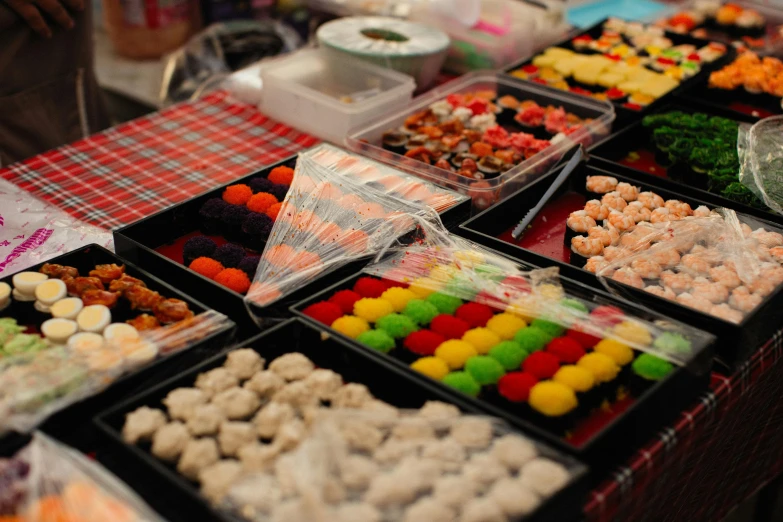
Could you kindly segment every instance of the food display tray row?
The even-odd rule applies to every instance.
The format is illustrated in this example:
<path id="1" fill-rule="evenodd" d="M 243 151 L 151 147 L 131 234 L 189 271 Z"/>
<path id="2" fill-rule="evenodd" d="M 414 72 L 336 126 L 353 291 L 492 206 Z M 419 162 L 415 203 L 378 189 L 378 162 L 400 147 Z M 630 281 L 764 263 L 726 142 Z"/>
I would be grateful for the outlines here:
<path id="1" fill-rule="evenodd" d="M 459 234 L 485 246 L 502 252 L 514 258 L 538 266 L 558 265 L 563 275 L 596 288 L 605 288 L 594 274 L 569 263 L 568 257 L 570 250 L 564 243 L 565 222 L 571 211 L 582 210 L 585 200 L 585 180 L 588 175 L 612 176 L 619 180 L 655 192 L 665 199 L 680 199 L 695 208 L 700 205 L 716 208 L 727 204 L 724 198 L 664 179 L 639 173 L 633 169 L 607 170 L 604 165 L 583 164 L 573 171 L 533 221 L 530 228 L 518 243 L 511 236 L 511 232 L 526 212 L 540 201 L 559 171 L 554 172 L 489 210 L 474 216 L 460 227 Z M 761 345 L 768 340 L 779 327 L 780 310 L 783 305 L 783 289 L 778 288 L 739 324 L 731 323 L 627 285 L 619 285 L 618 292 L 632 297 L 633 302 L 715 335 L 717 339 L 716 352 L 722 362 L 733 368 L 742 362 Z"/>

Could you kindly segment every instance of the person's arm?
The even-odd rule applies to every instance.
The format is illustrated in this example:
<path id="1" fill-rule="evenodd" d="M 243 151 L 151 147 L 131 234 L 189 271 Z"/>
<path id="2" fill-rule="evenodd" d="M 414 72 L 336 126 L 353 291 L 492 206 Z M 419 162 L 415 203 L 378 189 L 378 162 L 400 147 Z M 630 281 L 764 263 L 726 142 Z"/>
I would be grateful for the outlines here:
<path id="1" fill-rule="evenodd" d="M 81 11 L 85 8 L 84 0 L 0 0 L 14 11 L 37 33 L 47 38 L 52 37 L 52 31 L 44 17 L 44 13 L 61 26 L 67 29 L 73 28 L 74 22 L 68 11 L 71 10 Z"/>

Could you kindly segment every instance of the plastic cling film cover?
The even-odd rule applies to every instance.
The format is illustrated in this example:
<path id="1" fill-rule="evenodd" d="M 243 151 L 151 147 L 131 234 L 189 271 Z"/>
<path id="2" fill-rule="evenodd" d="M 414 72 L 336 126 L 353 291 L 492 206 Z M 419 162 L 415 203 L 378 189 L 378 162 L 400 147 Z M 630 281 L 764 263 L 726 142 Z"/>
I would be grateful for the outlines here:
<path id="1" fill-rule="evenodd" d="M 512 520 L 523 520 L 534 513 L 542 504 L 568 486 L 584 471 L 579 464 L 513 431 L 501 421 L 488 417 L 461 414 L 450 406 L 435 416 L 424 415 L 425 410 L 402 410 L 387 414 L 354 410 L 338 410 L 319 417 L 306 441 L 280 466 L 268 471 L 248 474 L 237 481 L 229 491 L 223 506 L 229 511 L 256 522 L 283 520 L 289 522 L 353 520 L 386 522 L 414 520 L 465 520 Z"/>
<path id="2" fill-rule="evenodd" d="M 332 168 L 321 163 L 323 157 L 304 154 L 299 157 L 291 187 L 286 195 L 265 247 L 252 284 L 245 299 L 248 304 L 266 306 L 326 273 L 350 262 L 377 252 L 393 238 L 400 236 L 413 229 L 415 215 L 442 228 L 439 216 L 432 208 L 392 196 L 374 188 L 368 183 L 354 181 L 354 176 L 366 171 L 366 164 L 347 157 L 347 161 Z"/>
<path id="3" fill-rule="evenodd" d="M 604 261 L 596 273 L 605 286 L 618 295 L 628 296 L 627 287 L 618 283 L 641 289 L 658 296 L 732 323 L 740 323 L 783 283 L 783 230 L 774 227 L 728 209 L 716 209 L 704 217 L 689 216 L 678 220 L 639 225 L 621 234 L 619 245 L 611 262 Z"/>
<path id="4" fill-rule="evenodd" d="M 763 200 L 767 207 L 778 214 L 783 214 L 783 116 L 776 116 L 761 120 L 755 124 L 748 130 L 741 128 L 738 142 L 745 145 L 744 150 L 740 148 L 740 180 L 742 184 Z"/>
<path id="5" fill-rule="evenodd" d="M 110 339 L 98 334 L 92 335 L 97 341 L 85 337 L 65 345 L 54 345 L 42 351 L 6 356 L 0 360 L 0 433 L 10 431 L 29 432 L 54 413 L 102 391 L 123 375 L 133 372 L 160 358 L 189 348 L 213 333 L 234 326 L 228 318 L 214 311 L 208 311 L 178 322 L 136 335 L 118 334 Z"/>
<path id="6" fill-rule="evenodd" d="M 63 211 L 4 180 L 0 180 L 0 276 L 19 271 L 67 252 L 92 243 L 97 243 L 113 251 L 113 238 L 111 232 L 85 223 L 68 215 Z"/>
<path id="7" fill-rule="evenodd" d="M 4 485 L 0 490 L 0 519 L 11 521 L 40 522 L 58 521 L 103 522 L 110 521 L 163 522 L 162 518 L 153 511 L 126 485 L 98 464 L 80 453 L 55 441 L 37 431 L 29 445 L 10 458 L 0 460 L 0 481 Z"/>
<path id="8" fill-rule="evenodd" d="M 433 294 L 457 297 L 460 302 L 473 302 L 519 317 L 527 324 L 553 323 L 555 331 L 573 330 L 599 339 L 611 339 L 637 350 L 651 354 L 682 366 L 691 362 L 710 341 L 709 335 L 697 329 L 651 314 L 656 319 L 646 320 L 621 309 L 621 303 L 603 302 L 599 298 L 589 301 L 570 294 L 561 284 L 557 267 L 526 270 L 505 257 L 423 223 L 418 226 L 424 233 L 424 239 L 403 249 L 395 249 L 365 268 L 365 272 L 384 279 L 401 283 L 420 297 L 431 300 Z"/>

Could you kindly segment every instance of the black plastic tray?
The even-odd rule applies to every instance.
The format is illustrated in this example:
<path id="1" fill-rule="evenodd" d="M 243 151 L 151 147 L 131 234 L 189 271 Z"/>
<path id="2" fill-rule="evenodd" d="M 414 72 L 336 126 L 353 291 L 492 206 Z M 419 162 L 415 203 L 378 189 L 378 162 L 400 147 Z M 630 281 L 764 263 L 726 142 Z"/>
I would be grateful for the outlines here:
<path id="1" fill-rule="evenodd" d="M 199 493 L 197 485 L 180 476 L 175 469 L 156 458 L 143 447 L 125 444 L 121 434 L 126 414 L 141 406 L 160 407 L 161 401 L 171 389 L 183 386 L 192 386 L 197 374 L 223 364 L 226 355 L 219 355 L 169 380 L 98 415 L 93 421 L 101 434 L 111 445 L 111 449 L 97 454 L 99 460 L 144 496 L 153 507 L 173 522 L 230 520 L 227 516 L 214 510 Z M 344 342 L 338 337 L 323 336 L 319 330 L 298 319 L 292 319 L 238 345 L 253 348 L 269 361 L 282 354 L 297 351 L 308 357 L 319 367 L 331 369 L 341 374 L 346 382 L 353 382 L 365 384 L 376 397 L 400 408 L 418 408 L 431 399 L 453 403 L 466 413 L 482 413 L 481 409 L 468 401 L 463 401 L 444 393 L 437 387 L 414 379 L 394 366 L 367 356 L 364 351 Z M 578 475 L 569 486 L 543 504 L 530 520 L 537 522 L 552 520 L 575 521 L 583 504 L 588 479 L 585 467 L 572 460 Z"/>
<path id="2" fill-rule="evenodd" d="M 753 207 L 727 199 L 719 194 L 691 186 L 682 181 L 675 181 L 668 177 L 658 176 L 619 162 L 628 151 L 649 143 L 649 150 L 654 152 L 655 148 L 652 144 L 650 132 L 638 121 L 600 142 L 590 149 L 591 164 L 597 167 L 623 174 L 643 182 L 656 184 L 660 181 L 669 181 L 677 185 L 679 190 L 689 191 L 695 197 L 712 201 L 714 205 L 718 205 L 733 209 L 738 212 L 783 225 L 783 216 L 758 208 Z M 758 119 L 751 116 L 741 114 L 721 108 L 715 108 L 694 103 L 685 104 L 679 103 L 662 107 L 655 113 L 664 113 L 674 111 L 680 111 L 686 113 L 703 113 L 735 120 L 740 123 L 755 123 Z M 692 172 L 688 167 L 676 167 Z"/>
<path id="3" fill-rule="evenodd" d="M 695 102 L 733 113 L 735 118 L 743 116 L 749 116 L 759 118 L 783 114 L 783 108 L 781 104 L 781 98 L 765 93 L 751 94 L 742 87 L 731 90 L 718 89 L 709 87 L 709 78 L 708 76 L 701 78 L 688 91 L 677 93 L 677 97 L 688 103 Z"/>
<path id="4" fill-rule="evenodd" d="M 783 288 L 779 288 L 764 300 L 759 307 L 739 324 L 731 323 L 635 288 L 612 281 L 622 295 L 632 296 L 634 302 L 715 335 L 717 339 L 716 351 L 720 362 L 733 369 L 763 344 L 768 341 L 779 328 L 783 315 L 780 311 L 783 306 Z M 458 234 L 513 257 L 540 266 L 558 265 L 564 276 L 598 288 L 604 288 L 594 274 L 570 264 L 553 259 L 499 239 L 499 235 L 521 219 L 526 210 L 538 203 L 559 171 L 552 173 L 523 189 L 494 207 L 473 217 L 461 226 Z M 700 204 L 714 208 L 726 202 L 723 198 L 660 178 L 643 177 L 631 169 L 624 171 L 603 169 L 597 166 L 583 164 L 574 171 L 552 198 L 557 198 L 565 192 L 572 191 L 584 193 L 586 175 L 607 175 L 657 193 L 665 199 L 673 198 L 687 202 L 694 208 Z"/>
<path id="5" fill-rule="evenodd" d="M 190 348 L 158 359 L 146 366 L 118 378 L 105 390 L 70 406 L 54 414 L 41 425 L 42 430 L 83 451 L 90 451 L 93 438 L 88 420 L 97 411 L 148 388 L 221 351 L 232 339 L 235 329 L 232 325 L 210 334 Z M 165 297 L 177 298 L 187 302 L 193 312 L 197 314 L 208 310 L 206 306 L 144 270 L 98 245 L 89 245 L 47 261 L 52 263 L 76 267 L 84 275 L 98 264 L 116 263 L 125 265 L 127 274 L 143 280 L 150 289 L 160 292 Z M 42 315 L 33 310 L 33 303 L 15 302 L 0 314 L 5 317 L 17 317 L 23 325 L 27 319 Z M 17 447 L 27 437 L 11 434 L 0 440 L 0 453 L 7 453 L 6 447 Z M 42 263 L 26 269 L 30 271 L 38 271 Z M 12 275 L 0 280 L 11 285 Z"/>
<path id="6" fill-rule="evenodd" d="M 387 365 L 395 366 L 418 380 L 438 388 L 443 392 L 503 419 L 564 452 L 569 453 L 591 466 L 592 470 L 597 473 L 608 470 L 629 456 L 667 423 L 675 419 L 677 414 L 691 403 L 708 386 L 714 339 L 707 337 L 702 347 L 694 346 L 695 349 L 704 348 L 688 367 L 679 367 L 666 379 L 653 385 L 621 415 L 616 417 L 601 430 L 580 446 L 573 445 L 555 433 L 514 413 L 513 408 L 507 408 L 476 398 L 469 397 L 409 368 L 408 363 L 394 356 L 381 353 L 366 347 L 305 315 L 302 311 L 311 304 L 327 299 L 336 291 L 352 287 L 356 280 L 366 274 L 359 273 L 292 307 L 292 311 L 306 321 L 332 336 L 336 336 Z M 577 282 L 561 278 L 561 282 L 568 293 L 594 303 L 617 306 L 641 318 L 652 320 L 662 319 L 662 316 Z M 528 269 L 533 266 L 523 263 Z"/>
<path id="7" fill-rule="evenodd" d="M 160 275 L 165 280 L 176 281 L 192 295 L 230 317 L 237 325 L 239 339 L 255 335 L 258 331 L 289 317 L 288 306 L 331 284 L 328 274 L 312 282 L 276 303 L 264 308 L 252 306 L 256 315 L 265 319 L 260 326 L 253 321 L 243 300 L 244 296 L 217 283 L 160 254 L 155 249 L 199 229 L 198 211 L 206 200 L 220 196 L 226 187 L 260 176 L 266 177 L 273 168 L 282 165 L 294 168 L 296 161 L 295 155 L 247 176 L 232 181 L 199 196 L 173 206 L 114 231 L 115 249 L 119 254 Z M 440 214 L 445 226 L 455 228 L 470 215 L 470 200 L 465 200 Z M 358 270 L 364 265 L 366 261 L 356 261 L 334 272 L 341 278 Z"/>
<path id="8" fill-rule="evenodd" d="M 681 81 L 679 86 L 639 111 L 634 110 L 623 107 L 621 103 L 613 103 L 616 110 L 616 117 L 613 128 L 620 129 L 648 114 L 652 111 L 671 100 L 675 95 L 684 93 L 708 76 L 710 72 L 734 59 L 736 52 L 732 46 L 727 45 L 726 54 L 714 61 L 703 65 L 700 71 L 694 77 Z M 609 19 L 607 18 L 580 32 L 571 34 L 565 40 L 547 47 L 560 47 L 571 50 L 576 51 L 571 42 L 575 38 L 581 35 L 589 35 L 594 38 L 600 36 L 603 30 L 603 24 Z M 667 31 L 664 35 L 673 41 L 674 45 L 691 44 L 699 48 L 710 43 L 710 40 L 695 38 L 691 36 Z M 505 68 L 504 73 L 518 81 L 528 83 L 535 83 L 511 76 L 511 72 L 521 67 L 532 63 L 533 58 L 547 49 L 544 49 L 532 56 L 527 57 Z M 591 90 L 592 86 L 580 84 L 571 78 L 567 78 L 568 84 Z M 596 51 L 585 50 L 580 52 L 592 54 Z M 545 86 L 550 89 L 554 87 Z"/>

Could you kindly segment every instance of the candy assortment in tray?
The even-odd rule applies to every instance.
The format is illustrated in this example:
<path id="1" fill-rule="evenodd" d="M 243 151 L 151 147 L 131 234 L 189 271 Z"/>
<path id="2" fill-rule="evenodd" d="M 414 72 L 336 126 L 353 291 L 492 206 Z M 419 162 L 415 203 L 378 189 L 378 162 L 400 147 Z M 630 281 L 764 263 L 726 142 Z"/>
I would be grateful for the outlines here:
<path id="1" fill-rule="evenodd" d="M 643 111 L 679 88 L 692 82 L 733 54 L 733 50 L 724 44 L 666 32 L 660 28 L 613 18 L 609 18 L 568 41 L 547 49 L 531 59 L 506 70 L 514 77 L 601 100 L 609 100 L 619 107 L 636 112 Z"/>
<path id="2" fill-rule="evenodd" d="M 783 61 L 773 56 L 763 56 L 749 51 L 741 54 L 730 63 L 710 74 L 708 78 L 684 95 L 688 100 L 697 99 L 705 103 L 761 118 L 781 114 L 781 98 L 783 94 Z"/>
<path id="3" fill-rule="evenodd" d="M 763 51 L 773 49 L 780 41 L 780 29 L 783 22 L 783 11 L 772 5 L 749 1 L 696 0 L 686 4 L 683 9 L 665 18 L 659 20 L 654 24 L 670 31 L 692 36 L 731 43 L 737 48 Z"/>
<path id="4" fill-rule="evenodd" d="M 591 151 L 592 162 L 597 165 L 605 164 L 607 169 L 620 172 L 633 169 L 632 175 L 655 182 L 655 177 L 669 179 L 701 192 L 705 192 L 724 198 L 723 206 L 728 206 L 742 213 L 756 216 L 771 221 L 781 222 L 780 216 L 770 212 L 762 200 L 740 182 L 741 167 L 738 152 L 738 133 L 742 125 L 749 127 L 757 119 L 726 110 L 718 111 L 711 107 L 688 104 L 672 104 L 664 107 L 598 144 Z"/>
<path id="5" fill-rule="evenodd" d="M 187 281 L 187 287 L 192 294 L 203 301 L 214 303 L 215 307 L 235 319 L 243 333 L 249 334 L 255 326 L 250 319 L 242 299 L 250 287 L 267 243 L 272 235 L 293 181 L 296 158 L 290 158 L 278 164 L 148 217 L 117 231 L 115 237 L 117 251 L 144 266 L 148 266 L 174 280 Z M 469 211 L 468 199 L 384 166 L 329 145 L 321 145 L 307 152 L 308 157 L 338 173 L 350 172 L 353 179 L 370 190 L 369 197 L 373 190 L 432 206 L 441 213 L 445 224 L 454 226 L 466 217 Z M 315 188 L 303 186 L 297 190 L 297 198 Z M 284 211 L 283 219 L 287 219 L 290 212 Z M 349 201 L 360 200 L 357 195 Z"/>
<path id="6" fill-rule="evenodd" d="M 79 432 L 72 422 L 80 416 L 171 374 L 166 369 L 175 371 L 221 349 L 233 332 L 233 323 L 153 276 L 97 245 L 91 245 L 0 280 L 0 295 L 6 304 L 0 315 L 0 339 L 3 343 L 0 364 L 0 434 L 12 430 L 25 433 L 56 412 L 82 401 L 54 419 L 71 426 L 69 432 Z"/>
<path id="7" fill-rule="evenodd" d="M 404 252 L 388 261 L 367 267 L 365 273 L 346 280 L 294 307 L 294 311 L 330 332 L 352 340 L 381 359 L 403 367 L 498 416 L 534 432 L 596 466 L 611 466 L 614 457 L 629 449 L 626 431 L 620 437 L 620 425 L 636 423 L 635 434 L 644 439 L 670 411 L 666 407 L 652 414 L 653 403 L 689 401 L 704 384 L 711 336 L 616 301 L 601 292 L 556 277 L 557 269 L 522 271 L 512 261 L 453 237 L 454 249 L 425 247 Z"/>
<path id="8" fill-rule="evenodd" d="M 719 356 L 730 366 L 739 362 L 771 336 L 777 324 L 775 313 L 783 294 L 775 282 L 783 270 L 778 263 L 780 231 L 777 225 L 740 214 L 736 227 L 727 225 L 715 212 L 725 200 L 670 181 L 632 177 L 633 172 L 608 172 L 595 167 L 583 166 L 573 172 L 536 217 L 518 242 L 510 234 L 520 217 L 520 210 L 537 204 L 550 185 L 553 175 L 515 195 L 508 203 L 470 219 L 461 228 L 460 233 L 483 244 L 537 265 L 559 264 L 565 275 L 595 286 L 600 285 L 595 273 L 624 259 L 637 265 L 603 273 L 612 291 L 701 329 L 717 334 Z M 692 230 L 692 245 L 687 241 L 665 247 L 664 237 L 654 235 L 662 230 L 682 230 Z M 740 253 L 723 252 L 713 241 L 737 235 L 732 241 L 751 254 L 747 261 Z M 652 252 L 656 259 L 636 259 L 644 247 L 660 243 Z"/>
<path id="9" fill-rule="evenodd" d="M 282 516 L 304 488 L 317 500 L 321 494 L 309 477 L 332 485 L 324 495 L 329 503 L 316 505 L 332 515 L 324 520 L 349 520 L 348 514 L 360 506 L 355 502 L 364 495 L 360 520 L 391 520 L 389 512 L 419 511 L 429 504 L 451 511 L 478 509 L 466 506 L 474 495 L 486 493 L 480 506 L 501 513 L 496 519 L 553 520 L 576 516 L 583 492 L 585 468 L 574 461 L 512 432 L 500 424 L 475 415 L 479 410 L 413 378 L 391 365 L 382 364 L 341 340 L 328 337 L 296 318 L 241 344 L 245 347 L 214 358 L 96 417 L 97 427 L 115 446 L 99 456 L 135 487 L 140 478 L 168 494 L 155 506 L 165 515 L 176 509 L 176 519 L 223 520 L 308 520 L 320 517 Z M 403 488 L 389 488 L 387 477 L 402 478 L 414 458 L 431 465 L 443 461 L 440 473 L 421 469 L 429 478 L 424 481 L 393 480 Z M 477 489 L 457 496 L 449 485 L 475 474 Z M 558 478 L 542 486 L 527 481 L 526 474 L 536 475 L 539 466 Z M 341 471 L 335 477 L 318 475 L 332 469 L 320 463 L 338 456 Z M 516 503 L 500 494 L 512 484 L 523 498 Z M 347 437 L 345 444 L 323 448 L 333 435 Z M 438 439 L 451 431 L 452 440 Z M 484 472 L 485 465 L 498 473 Z"/>
<path id="10" fill-rule="evenodd" d="M 352 149 L 411 172 L 434 183 L 450 188 L 471 197 L 476 208 L 483 210 L 545 172 L 576 142 L 588 145 L 609 134 L 614 115 L 611 104 L 510 81 L 490 72 L 480 71 L 459 78 L 416 99 L 408 112 L 391 116 L 349 136 L 346 141 Z"/>

